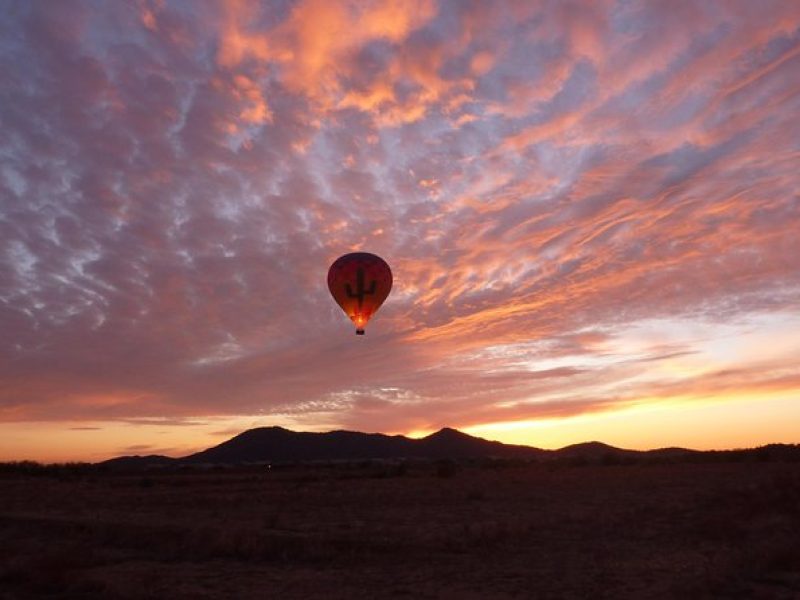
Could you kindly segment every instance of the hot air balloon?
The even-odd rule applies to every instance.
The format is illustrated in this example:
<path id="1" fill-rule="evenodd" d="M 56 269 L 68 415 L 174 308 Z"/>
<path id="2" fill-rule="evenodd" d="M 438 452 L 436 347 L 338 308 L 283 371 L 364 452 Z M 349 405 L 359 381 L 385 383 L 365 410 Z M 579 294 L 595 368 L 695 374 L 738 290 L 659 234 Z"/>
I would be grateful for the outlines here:
<path id="1" fill-rule="evenodd" d="M 366 324 L 382 304 L 388 296 L 392 286 L 392 273 L 387 263 L 382 258 L 370 253 L 358 252 L 344 255 L 338 258 L 331 266 L 328 273 L 328 287 L 334 299 L 356 326 L 356 335 L 364 335 Z"/>

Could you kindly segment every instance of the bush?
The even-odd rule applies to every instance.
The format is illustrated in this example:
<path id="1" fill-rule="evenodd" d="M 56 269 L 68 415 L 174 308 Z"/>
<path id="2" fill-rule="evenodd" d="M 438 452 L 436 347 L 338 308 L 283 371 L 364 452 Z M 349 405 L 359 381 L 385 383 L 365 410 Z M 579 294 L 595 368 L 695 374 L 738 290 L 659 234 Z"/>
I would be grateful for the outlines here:
<path id="1" fill-rule="evenodd" d="M 436 473 L 437 477 L 442 478 L 452 478 L 457 474 L 458 470 L 458 466 L 456 462 L 452 460 L 441 460 L 436 463 Z"/>

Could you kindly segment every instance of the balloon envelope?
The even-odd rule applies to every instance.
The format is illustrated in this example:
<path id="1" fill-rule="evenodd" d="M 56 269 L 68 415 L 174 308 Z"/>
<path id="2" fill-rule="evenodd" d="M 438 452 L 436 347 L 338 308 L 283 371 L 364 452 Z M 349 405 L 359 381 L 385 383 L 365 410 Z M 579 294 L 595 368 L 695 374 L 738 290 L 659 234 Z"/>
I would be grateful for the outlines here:
<path id="1" fill-rule="evenodd" d="M 328 273 L 328 285 L 331 295 L 356 326 L 356 334 L 363 335 L 366 324 L 382 304 L 388 296 L 392 286 L 392 273 L 387 263 L 376 255 L 363 252 L 342 255 L 331 266 Z"/>

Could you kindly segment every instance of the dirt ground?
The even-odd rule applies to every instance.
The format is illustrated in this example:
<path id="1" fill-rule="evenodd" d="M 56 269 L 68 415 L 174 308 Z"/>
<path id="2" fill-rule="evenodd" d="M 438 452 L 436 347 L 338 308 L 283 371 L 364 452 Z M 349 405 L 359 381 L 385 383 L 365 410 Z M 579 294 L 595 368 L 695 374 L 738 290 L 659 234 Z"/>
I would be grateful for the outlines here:
<path id="1" fill-rule="evenodd" d="M 441 464 L 399 466 L 369 465 L 174 473 L 116 474 L 105 473 L 3 474 L 0 478 L 0 598 L 454 598 L 800 598 L 800 463 L 751 462 L 714 464 L 555 465 L 551 464 L 477 465 L 443 469 Z"/>

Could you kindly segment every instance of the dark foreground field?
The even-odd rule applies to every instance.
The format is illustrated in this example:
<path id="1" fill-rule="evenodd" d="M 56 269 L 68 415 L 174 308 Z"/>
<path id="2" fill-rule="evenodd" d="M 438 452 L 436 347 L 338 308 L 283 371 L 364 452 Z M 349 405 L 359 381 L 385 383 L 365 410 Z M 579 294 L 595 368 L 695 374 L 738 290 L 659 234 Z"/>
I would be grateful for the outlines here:
<path id="1" fill-rule="evenodd" d="M 30 475 L 15 473 L 0 475 L 0 598 L 377 598 L 700 598 L 705 597 L 800 598 L 800 463 L 754 463 L 605 465 L 553 464 L 469 466 L 453 471 L 449 465 L 362 466 L 159 474 L 57 473 Z"/>

